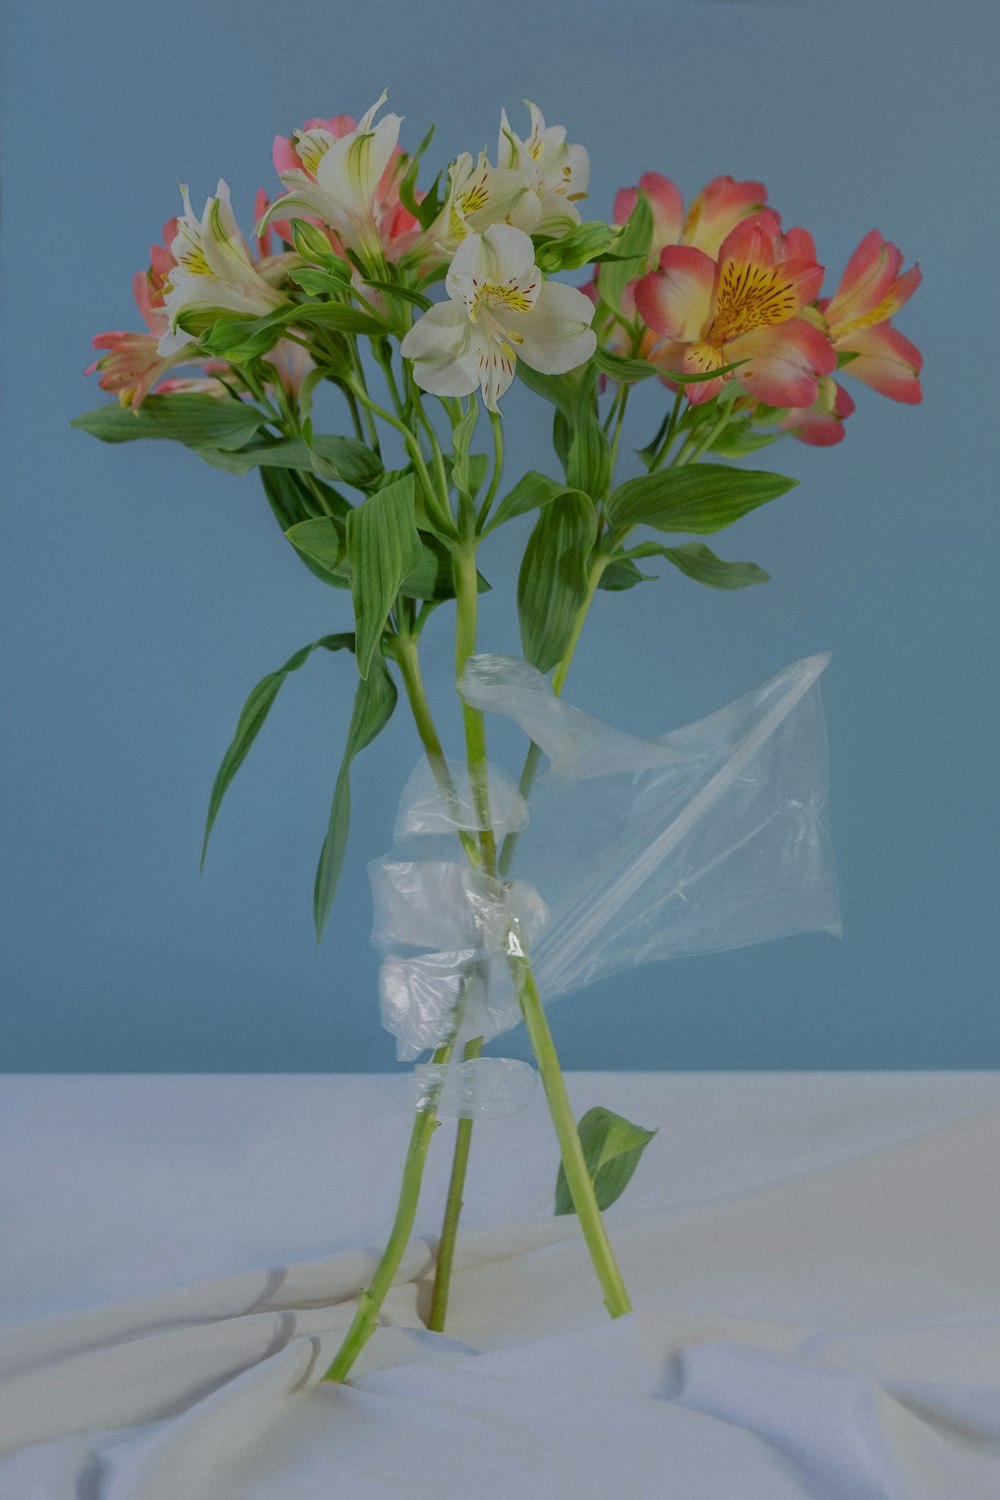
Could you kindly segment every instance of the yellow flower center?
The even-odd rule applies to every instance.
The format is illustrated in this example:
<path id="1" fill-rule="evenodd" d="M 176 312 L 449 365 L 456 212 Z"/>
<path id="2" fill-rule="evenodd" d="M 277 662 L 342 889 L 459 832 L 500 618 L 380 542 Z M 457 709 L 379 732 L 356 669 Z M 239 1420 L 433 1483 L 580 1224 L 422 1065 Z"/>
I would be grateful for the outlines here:
<path id="1" fill-rule="evenodd" d="M 719 284 L 717 312 L 708 336 L 711 343 L 723 343 L 757 327 L 777 324 L 790 318 L 796 310 L 793 285 L 781 276 L 780 268 L 770 268 L 746 262 L 726 261 L 722 267 Z"/>

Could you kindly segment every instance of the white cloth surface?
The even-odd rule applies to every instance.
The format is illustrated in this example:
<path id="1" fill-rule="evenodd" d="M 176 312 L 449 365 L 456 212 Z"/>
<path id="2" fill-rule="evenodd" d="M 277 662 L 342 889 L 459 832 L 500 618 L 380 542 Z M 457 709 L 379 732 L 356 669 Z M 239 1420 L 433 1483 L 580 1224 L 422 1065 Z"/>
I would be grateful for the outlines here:
<path id="1" fill-rule="evenodd" d="M 376 1333 L 344 1388 L 321 1381 L 389 1228 L 411 1117 L 411 1077 L 11 1077 L 0 1080 L 0 1193 L 5 1222 L 0 1284 L 0 1500 L 495 1500 L 996 1500 L 1000 1492 L 1000 1074 L 581 1074 L 567 1079 L 576 1112 L 601 1103 L 658 1130 L 625 1196 L 606 1216 L 636 1311 L 613 1323 L 606 1317 L 575 1219 L 551 1216 L 557 1157 L 542 1097 L 516 1119 L 477 1124 L 446 1335 L 429 1334 L 422 1322 L 454 1127 L 444 1125 L 433 1141 L 418 1226 Z"/>

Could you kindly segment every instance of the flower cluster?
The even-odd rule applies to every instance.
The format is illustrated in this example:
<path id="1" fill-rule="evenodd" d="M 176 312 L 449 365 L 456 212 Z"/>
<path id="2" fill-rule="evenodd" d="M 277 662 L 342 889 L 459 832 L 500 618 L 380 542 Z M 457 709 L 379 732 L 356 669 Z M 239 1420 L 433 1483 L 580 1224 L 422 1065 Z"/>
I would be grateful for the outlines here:
<path id="1" fill-rule="evenodd" d="M 425 309 L 398 331 L 417 386 L 443 398 L 479 392 L 493 412 L 521 361 L 543 375 L 562 375 L 589 361 L 597 349 L 649 365 L 672 390 L 681 385 L 693 418 L 720 397 L 733 418 L 821 446 L 839 441 L 854 401 L 833 376 L 839 370 L 900 402 L 920 401 L 920 352 L 890 322 L 921 281 L 918 266 L 903 272 L 901 252 L 874 230 L 864 237 L 833 296 L 821 296 L 824 275 L 811 234 L 801 228 L 783 229 L 762 183 L 717 176 L 686 206 L 674 182 L 652 170 L 615 196 L 613 225 L 582 224 L 578 206 L 590 182 L 588 154 L 529 103 L 529 133 L 521 138 L 502 112 L 496 155 L 461 153 L 448 165 L 443 192 L 415 188 L 420 152 L 412 158 L 399 145 L 401 117 L 380 113 L 385 94 L 358 120 L 346 114 L 310 119 L 290 136 L 277 136 L 272 159 L 284 191 L 271 203 L 261 188 L 250 245 L 237 227 L 224 181 L 197 216 L 184 187 L 183 209 L 132 284 L 146 332 L 104 332 L 94 339 L 102 386 L 136 410 L 151 391 L 223 391 L 228 368 L 205 337 L 221 319 L 294 321 L 294 306 L 320 275 L 333 293 L 385 316 L 385 290 L 397 284 Z M 286 338 L 277 327 L 267 374 L 294 394 L 317 354 L 306 329 Z M 546 275 L 582 262 L 551 250 L 595 231 L 596 270 L 579 290 Z M 607 262 L 623 259 L 622 247 L 644 213 L 645 230 L 630 247 L 625 279 Z M 447 299 L 428 306 L 424 291 L 443 278 Z M 164 378 L 180 362 L 203 367 L 200 375 Z M 306 248 L 296 228 L 313 236 Z"/>
<path id="2" fill-rule="evenodd" d="M 920 402 L 920 351 L 888 322 L 919 286 L 919 267 L 901 274 L 902 254 L 875 229 L 863 238 L 832 298 L 819 298 L 825 270 L 818 262 L 813 237 L 801 227 L 783 231 L 762 183 L 717 177 L 695 197 L 686 213 L 679 189 L 663 175 L 648 171 L 635 188 L 621 190 L 615 200 L 615 221 L 624 225 L 634 212 L 641 192 L 649 203 L 652 231 L 643 273 L 627 283 L 613 311 L 619 316 L 611 335 L 616 348 L 640 353 L 663 370 L 708 377 L 686 390 L 691 405 L 708 402 L 733 381 L 743 394 L 742 409 L 815 445 L 830 445 L 843 437 L 843 420 L 855 410 L 852 398 L 831 376 L 841 365 L 855 378 L 900 402 Z M 596 302 L 599 283 L 589 291 Z"/>

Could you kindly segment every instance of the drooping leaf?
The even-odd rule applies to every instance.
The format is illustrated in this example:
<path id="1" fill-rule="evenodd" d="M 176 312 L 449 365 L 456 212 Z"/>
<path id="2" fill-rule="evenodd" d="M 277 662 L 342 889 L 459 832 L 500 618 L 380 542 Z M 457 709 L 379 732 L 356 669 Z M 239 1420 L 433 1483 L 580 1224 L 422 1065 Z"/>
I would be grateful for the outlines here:
<path id="1" fill-rule="evenodd" d="M 332 906 L 344 861 L 350 825 L 350 771 L 353 760 L 381 731 L 392 715 L 397 699 L 397 690 L 380 652 L 371 662 L 367 677 L 358 680 L 345 749 L 334 792 L 328 826 L 319 858 L 314 887 L 314 915 L 317 943 L 320 941 Z"/>
<path id="2" fill-rule="evenodd" d="M 234 735 L 220 765 L 211 791 L 201 854 L 201 869 L 204 867 L 211 832 L 226 791 L 246 757 L 264 722 L 276 697 L 288 675 L 302 666 L 314 650 L 321 648 L 334 651 L 354 648 L 354 636 L 350 634 L 336 634 L 323 637 L 298 651 L 280 668 L 262 678 L 250 692 L 240 713 Z"/>
<path id="3" fill-rule="evenodd" d="M 788 492 L 799 481 L 764 471 L 744 470 L 711 463 L 700 463 L 660 470 L 627 481 L 613 492 L 604 509 L 612 531 L 622 533 L 637 525 L 647 525 L 666 532 L 709 534 L 722 529 L 758 507 Z"/>
<path id="4" fill-rule="evenodd" d="M 634 1125 L 623 1117 L 605 1108 L 595 1107 L 585 1113 L 578 1123 L 578 1132 L 599 1208 L 604 1211 L 621 1196 L 632 1177 L 646 1147 L 657 1132 Z M 575 1211 L 564 1169 L 560 1166 L 556 1188 L 555 1215 L 567 1215 Z"/>
<path id="5" fill-rule="evenodd" d="M 75 418 L 70 425 L 81 429 L 105 442 L 114 443 L 150 438 L 174 440 L 194 449 L 208 448 L 227 452 L 242 447 L 268 420 L 264 413 L 248 403 L 191 392 L 147 397 L 136 412 L 113 403 L 100 407 Z"/>
<path id="6" fill-rule="evenodd" d="M 567 490 L 566 484 L 551 479 L 538 471 L 528 470 L 503 499 L 486 526 L 484 535 L 515 517 L 543 507 Z"/>
<path id="7" fill-rule="evenodd" d="M 738 589 L 770 581 L 770 574 L 752 562 L 731 562 L 720 558 L 704 543 L 692 542 L 670 547 L 649 541 L 629 550 L 627 558 L 662 556 L 690 578 L 707 586 L 726 591 Z"/>
<path id="8" fill-rule="evenodd" d="M 347 522 L 348 559 L 352 570 L 352 589 L 357 635 L 357 663 L 361 677 L 366 678 L 393 603 L 405 578 L 421 564 L 423 552 L 414 517 L 414 476 L 408 475 L 393 484 L 377 491 L 350 513 Z"/>
<path id="9" fill-rule="evenodd" d="M 577 614 L 587 595 L 587 561 L 596 536 L 596 511 L 591 497 L 576 490 L 565 490 L 547 503 L 528 541 L 519 574 L 517 595 L 521 638 L 525 658 L 544 672 L 558 663 L 570 639 Z"/>

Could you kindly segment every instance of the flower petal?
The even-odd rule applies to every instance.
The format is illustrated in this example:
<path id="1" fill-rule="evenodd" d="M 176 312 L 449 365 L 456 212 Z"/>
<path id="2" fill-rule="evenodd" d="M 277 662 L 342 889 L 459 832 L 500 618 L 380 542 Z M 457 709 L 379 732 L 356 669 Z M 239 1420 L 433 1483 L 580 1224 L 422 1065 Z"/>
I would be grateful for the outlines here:
<path id="1" fill-rule="evenodd" d="M 857 357 L 844 367 L 844 375 L 850 375 L 877 391 L 897 401 L 908 404 L 918 404 L 923 400 L 919 377 L 923 362 L 920 351 L 896 329 L 883 323 L 859 331 L 838 343 L 838 350 L 857 353 Z"/>
<path id="2" fill-rule="evenodd" d="M 697 340 L 703 336 L 710 316 L 716 269 L 714 262 L 701 251 L 692 247 L 669 245 L 662 250 L 658 269 L 639 280 L 635 285 L 635 304 L 647 325 L 662 336 L 683 341 Z"/>
<path id="3" fill-rule="evenodd" d="M 750 394 L 773 407 L 810 408 L 818 397 L 818 377 L 829 374 L 836 368 L 837 356 L 832 344 L 819 330 L 803 319 L 792 319 L 775 325 L 757 327 L 730 342 L 726 350 L 728 362 L 749 357 L 750 363 L 736 371 L 734 375 Z"/>
<path id="4" fill-rule="evenodd" d="M 764 210 L 767 194 L 765 186 L 757 182 L 735 182 L 731 176 L 721 176 L 712 180 L 693 200 L 683 227 L 683 243 L 695 246 L 711 256 L 716 255 L 723 241 L 735 225 L 748 216 Z M 776 228 L 778 216 L 772 215 Z"/>
<path id="5" fill-rule="evenodd" d="M 504 314 L 501 321 L 505 331 L 515 336 L 517 354 L 531 367 L 546 375 L 564 373 L 587 361 L 596 349 L 596 336 L 590 325 L 594 314 L 594 306 L 580 290 L 563 283 L 547 281 L 541 287 L 530 312 Z"/>

